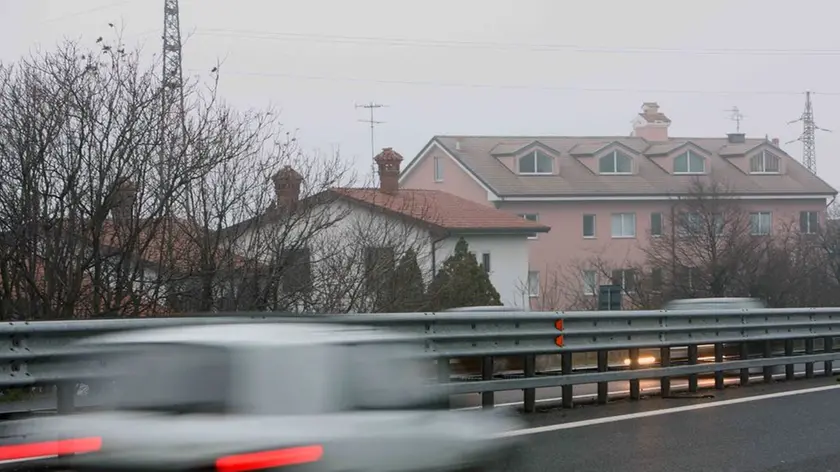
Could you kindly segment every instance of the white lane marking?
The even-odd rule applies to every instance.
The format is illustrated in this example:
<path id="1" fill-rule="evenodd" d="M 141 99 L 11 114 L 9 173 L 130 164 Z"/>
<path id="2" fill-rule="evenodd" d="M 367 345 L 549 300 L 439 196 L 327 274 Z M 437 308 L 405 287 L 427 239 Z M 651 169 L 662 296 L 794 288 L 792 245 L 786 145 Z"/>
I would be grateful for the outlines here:
<path id="1" fill-rule="evenodd" d="M 688 390 L 688 381 L 676 382 L 672 382 L 672 391 Z M 536 399 L 535 404 L 558 402 L 562 402 L 562 397 L 551 397 L 551 398 Z M 494 406 L 500 408 L 520 406 L 524 405 L 523 401 L 494 404 Z M 608 392 L 608 397 L 630 395 L 630 390 L 613 390 Z M 709 385 L 714 385 L 714 379 L 700 379 L 697 385 L 701 388 L 708 388 Z M 581 394 L 572 396 L 574 400 L 593 399 L 597 398 L 597 394 Z M 656 393 L 662 389 L 658 386 L 641 388 L 641 393 Z M 724 379 L 724 385 L 740 384 L 740 378 L 729 377 Z M 466 411 L 482 409 L 482 406 L 472 406 L 453 409 L 453 411 Z M 763 375 L 755 375 L 748 378 L 750 382 L 757 381 L 763 381 Z M 772 379 L 781 379 L 786 377 L 786 374 L 773 374 Z M 804 378 L 805 371 L 795 373 L 796 378 Z M 819 369 L 815 369 L 814 374 L 819 375 L 825 371 Z M 548 387 L 551 388 L 561 388 L 559 387 Z"/>
<path id="2" fill-rule="evenodd" d="M 752 396 L 734 399 L 664 409 L 599 418 L 574 422 L 550 425 L 505 432 L 496 436 L 500 437 L 512 437 L 550 432 L 629 420 L 698 410 L 778 398 L 840 389 L 840 385 L 826 386 Z"/>
<path id="3" fill-rule="evenodd" d="M 0 465 L 10 464 L 14 463 L 25 462 L 36 460 L 50 459 L 60 457 L 57 455 L 48 455 L 44 456 L 39 456 L 26 458 L 16 459 L 11 459 L 0 461 Z"/>

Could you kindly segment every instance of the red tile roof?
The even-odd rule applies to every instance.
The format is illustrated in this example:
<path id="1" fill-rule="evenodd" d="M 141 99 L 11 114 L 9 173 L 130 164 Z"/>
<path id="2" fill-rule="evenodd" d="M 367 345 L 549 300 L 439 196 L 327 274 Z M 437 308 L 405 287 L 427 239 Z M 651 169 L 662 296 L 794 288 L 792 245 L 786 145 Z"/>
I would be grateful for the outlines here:
<path id="1" fill-rule="evenodd" d="M 401 189 L 394 195 L 384 193 L 375 188 L 333 188 L 333 192 L 340 196 L 366 205 L 378 207 L 432 226 L 451 231 L 519 232 L 523 233 L 548 232 L 549 227 L 524 219 L 516 215 L 452 195 L 448 193 L 435 190 Z"/>

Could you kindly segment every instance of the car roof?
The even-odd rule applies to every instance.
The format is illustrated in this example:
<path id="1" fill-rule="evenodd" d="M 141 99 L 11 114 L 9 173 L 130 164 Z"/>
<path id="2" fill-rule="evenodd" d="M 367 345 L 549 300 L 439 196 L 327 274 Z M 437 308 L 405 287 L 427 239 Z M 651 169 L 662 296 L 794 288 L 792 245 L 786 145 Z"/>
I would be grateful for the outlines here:
<path id="1" fill-rule="evenodd" d="M 737 297 L 719 297 L 717 298 L 706 298 L 684 299 L 673 300 L 666 303 L 664 308 L 683 307 L 701 307 L 712 306 L 717 307 L 730 305 L 734 308 L 747 307 L 764 307 L 763 301 L 757 298 Z"/>
<path id="2" fill-rule="evenodd" d="M 494 306 L 480 306 L 462 307 L 452 308 L 444 310 L 444 312 L 521 312 L 525 310 L 523 308 L 504 306 L 492 305 Z"/>
<path id="3" fill-rule="evenodd" d="M 227 323 L 134 330 L 93 337 L 82 342 L 86 344 L 120 344 L 167 343 L 227 346 L 236 345 L 261 346 L 361 343 L 374 342 L 396 342 L 418 340 L 416 336 L 373 328 L 335 324 L 310 323 Z"/>

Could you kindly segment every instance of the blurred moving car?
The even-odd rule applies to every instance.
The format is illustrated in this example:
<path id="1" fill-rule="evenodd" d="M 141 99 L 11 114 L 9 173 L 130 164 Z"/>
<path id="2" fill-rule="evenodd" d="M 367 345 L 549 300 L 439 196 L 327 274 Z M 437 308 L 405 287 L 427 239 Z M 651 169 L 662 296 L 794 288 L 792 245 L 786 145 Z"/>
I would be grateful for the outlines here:
<path id="1" fill-rule="evenodd" d="M 766 308 L 766 304 L 760 299 L 756 298 L 720 297 L 716 298 L 677 299 L 666 303 L 663 307 L 664 310 L 708 310 L 712 311 L 717 310 L 748 309 L 757 309 Z"/>
<path id="2" fill-rule="evenodd" d="M 662 310 L 678 310 L 682 311 L 699 310 L 709 311 L 724 310 L 745 310 L 766 308 L 766 304 L 760 299 L 754 298 L 718 297 L 713 298 L 679 299 L 670 301 L 664 304 Z M 659 350 L 644 350 L 640 352 L 638 362 L 640 366 L 650 366 L 659 365 L 661 361 Z M 671 347 L 671 364 L 688 363 L 688 347 Z M 714 345 L 698 345 L 698 362 L 714 362 Z M 739 357 L 739 349 L 738 345 L 724 343 L 724 358 Z M 631 360 L 627 357 L 624 361 L 625 366 L 631 366 Z"/>
<path id="3" fill-rule="evenodd" d="M 321 324 L 278 323 L 214 325 L 134 331 L 88 339 L 80 347 L 102 351 L 100 357 L 108 360 L 108 376 L 113 379 L 106 406 L 101 411 L 26 420 L 28 444 L 0 446 L 0 460 L 44 459 L 62 468 L 78 471 L 161 470 L 213 470 L 229 472 L 284 469 L 322 471 L 485 471 L 504 462 L 516 444 L 496 435 L 519 426 L 515 418 L 499 411 L 489 412 L 449 411 L 445 404 L 449 397 L 435 382 L 422 348 L 404 335 L 368 328 Z"/>

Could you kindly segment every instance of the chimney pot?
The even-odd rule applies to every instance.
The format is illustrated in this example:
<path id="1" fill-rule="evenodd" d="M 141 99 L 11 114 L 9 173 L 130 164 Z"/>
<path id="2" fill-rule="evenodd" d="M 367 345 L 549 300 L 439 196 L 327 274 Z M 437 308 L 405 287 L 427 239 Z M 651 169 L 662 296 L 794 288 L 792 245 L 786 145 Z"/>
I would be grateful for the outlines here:
<path id="1" fill-rule="evenodd" d="M 278 207 L 287 208 L 294 208 L 299 201 L 301 185 L 303 181 L 303 177 L 289 165 L 286 165 L 272 177 L 274 184 L 277 203 Z"/>
<path id="2" fill-rule="evenodd" d="M 744 133 L 729 133 L 727 134 L 728 140 L 728 142 L 732 144 L 740 144 L 745 143 L 746 139 Z"/>
<path id="3" fill-rule="evenodd" d="M 774 146 L 779 147 L 780 143 L 779 138 L 773 138 L 772 141 L 771 141 Z"/>
<path id="4" fill-rule="evenodd" d="M 399 189 L 399 181 L 400 165 L 403 160 L 402 156 L 391 148 L 383 148 L 381 153 L 377 155 L 374 159 L 378 167 L 380 180 L 380 191 L 387 194 L 395 194 Z"/>

